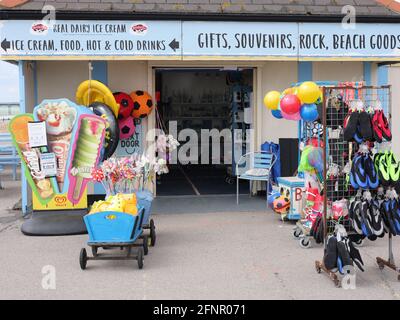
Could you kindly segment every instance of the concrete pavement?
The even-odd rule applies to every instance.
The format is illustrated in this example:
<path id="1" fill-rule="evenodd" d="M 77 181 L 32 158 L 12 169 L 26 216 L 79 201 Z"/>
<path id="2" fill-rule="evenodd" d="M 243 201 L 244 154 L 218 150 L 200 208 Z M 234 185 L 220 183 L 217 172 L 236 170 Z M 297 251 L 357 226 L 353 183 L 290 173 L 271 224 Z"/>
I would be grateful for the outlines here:
<path id="1" fill-rule="evenodd" d="M 273 212 L 242 212 L 175 214 L 160 214 L 155 216 L 157 228 L 158 243 L 145 258 L 144 270 L 138 270 L 136 261 L 88 261 L 88 270 L 80 271 L 78 259 L 80 249 L 85 246 L 87 236 L 44 238 L 24 237 L 18 229 L 23 221 L 14 219 L 16 214 L 3 209 L 1 213 L 0 232 L 1 271 L 0 276 L 0 299 L 331 299 L 400 299 L 400 285 L 394 272 L 387 270 L 380 272 L 375 263 L 375 256 L 387 256 L 387 239 L 372 242 L 360 249 L 366 265 L 366 273 L 357 273 L 357 289 L 348 291 L 335 288 L 326 275 L 315 273 L 314 261 L 322 257 L 323 251 L 320 245 L 308 250 L 302 249 L 292 237 L 292 224 L 281 222 Z M 54 266 L 56 290 L 43 290 L 42 283 L 45 276 L 42 272 L 44 266 Z M 395 253 L 399 253 L 400 241 L 395 239 Z"/>

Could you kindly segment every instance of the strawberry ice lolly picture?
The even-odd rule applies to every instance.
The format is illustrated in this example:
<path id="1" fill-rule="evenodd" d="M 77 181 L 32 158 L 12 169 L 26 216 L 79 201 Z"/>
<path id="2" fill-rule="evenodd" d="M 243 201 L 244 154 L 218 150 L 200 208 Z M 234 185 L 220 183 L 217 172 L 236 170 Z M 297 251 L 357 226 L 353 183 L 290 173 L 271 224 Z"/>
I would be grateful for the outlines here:
<path id="1" fill-rule="evenodd" d="M 78 133 L 75 144 L 75 149 L 72 158 L 72 167 L 71 172 L 72 176 L 69 197 L 72 203 L 78 203 L 81 198 L 88 181 L 91 180 L 91 170 L 98 165 L 100 154 L 104 139 L 106 124 L 105 120 L 97 116 L 91 115 L 82 115 L 80 119 L 80 124 Z"/>

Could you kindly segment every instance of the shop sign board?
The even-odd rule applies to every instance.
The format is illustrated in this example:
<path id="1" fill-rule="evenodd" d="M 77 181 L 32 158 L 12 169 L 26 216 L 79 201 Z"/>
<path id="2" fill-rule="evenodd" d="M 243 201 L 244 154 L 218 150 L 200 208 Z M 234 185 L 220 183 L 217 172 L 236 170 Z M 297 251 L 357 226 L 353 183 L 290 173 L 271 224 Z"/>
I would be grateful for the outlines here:
<path id="1" fill-rule="evenodd" d="M 357 23 L 352 27 L 336 23 L 302 23 L 197 21 L 75 21 L 57 20 L 52 23 L 42 21 L 8 20 L 0 23 L 0 59 L 82 59 L 86 58 L 97 59 L 164 59 L 179 60 L 204 59 L 217 60 L 230 59 L 249 60 L 266 60 L 281 59 L 285 60 L 308 59 L 319 59 L 400 60 L 400 26 L 396 24 L 375 24 Z"/>
<path id="2" fill-rule="evenodd" d="M 142 143 L 142 124 L 140 123 L 136 123 L 136 128 L 135 132 L 132 137 L 128 139 L 124 139 L 120 140 L 117 149 L 115 153 L 117 157 L 127 157 L 131 156 L 136 153 L 136 154 L 140 154 L 143 152 Z"/>
<path id="3" fill-rule="evenodd" d="M 57 20 L 49 22 L 45 21 L 10 20 L 1 22 L 0 30 L 1 52 L 2 58 L 11 56 L 24 57 L 58 57 L 75 56 L 79 57 L 90 56 L 110 57 L 115 56 L 135 56 L 139 57 L 148 56 L 168 56 L 181 55 L 180 43 L 181 33 L 181 22 L 167 21 L 143 21 L 139 22 L 131 21 L 67 21 Z"/>

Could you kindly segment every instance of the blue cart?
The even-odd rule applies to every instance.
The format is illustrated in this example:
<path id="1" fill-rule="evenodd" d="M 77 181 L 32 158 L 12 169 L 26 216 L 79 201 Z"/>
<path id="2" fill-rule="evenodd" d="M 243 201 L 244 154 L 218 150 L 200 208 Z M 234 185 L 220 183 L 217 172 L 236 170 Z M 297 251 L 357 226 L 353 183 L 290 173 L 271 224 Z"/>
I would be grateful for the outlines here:
<path id="1" fill-rule="evenodd" d="M 81 249 L 79 261 L 81 269 L 85 271 L 88 260 L 137 260 L 139 269 L 143 269 L 144 256 L 148 251 L 148 237 L 143 235 L 143 230 L 144 208 L 140 207 L 136 216 L 130 214 L 119 212 L 101 212 L 85 216 L 84 219 L 89 236 L 88 246 L 91 246 L 93 257 L 88 257 L 87 252 L 85 248 Z M 98 253 L 98 248 L 107 249 L 120 248 L 122 250 L 126 249 L 126 255 L 107 255 Z M 134 253 L 132 248 L 137 248 Z M 142 243 L 137 241 L 142 239 Z"/>
<path id="2" fill-rule="evenodd" d="M 149 232 L 147 233 L 149 241 L 149 245 L 153 247 L 155 246 L 156 242 L 156 229 L 155 224 L 153 219 L 150 219 L 151 215 L 151 209 L 153 200 L 153 196 L 151 192 L 146 190 L 142 190 L 144 191 L 140 191 L 136 192 L 136 195 L 139 206 L 141 206 L 144 208 L 143 229 L 145 230 L 149 230 Z"/>

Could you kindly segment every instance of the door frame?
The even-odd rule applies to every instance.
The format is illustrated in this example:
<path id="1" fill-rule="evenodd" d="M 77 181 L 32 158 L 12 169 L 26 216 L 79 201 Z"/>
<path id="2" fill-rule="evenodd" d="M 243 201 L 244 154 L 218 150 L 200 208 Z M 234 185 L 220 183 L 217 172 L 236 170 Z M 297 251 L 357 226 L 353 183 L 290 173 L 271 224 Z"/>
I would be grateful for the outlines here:
<path id="1" fill-rule="evenodd" d="M 172 69 L 195 68 L 202 69 L 219 68 L 223 68 L 227 70 L 235 68 L 253 68 L 253 100 L 252 104 L 253 112 L 253 127 L 254 133 L 252 141 L 250 143 L 250 152 L 259 151 L 256 146 L 260 146 L 262 142 L 262 110 L 263 106 L 262 79 L 262 73 L 263 63 L 252 63 L 244 64 L 243 62 L 225 61 L 216 61 L 212 62 L 206 61 L 183 61 L 179 62 L 173 61 L 149 61 L 147 70 L 148 90 L 151 96 L 155 97 L 156 82 L 156 78 L 155 74 L 157 69 L 165 68 Z M 145 134 L 143 144 L 146 150 L 150 151 L 147 141 L 155 141 L 155 130 L 156 123 L 155 112 L 152 112 L 148 118 L 147 124 L 143 127 Z M 152 186 L 154 196 L 157 196 L 156 180 L 153 180 Z M 154 151 L 149 153 L 153 155 Z"/>

